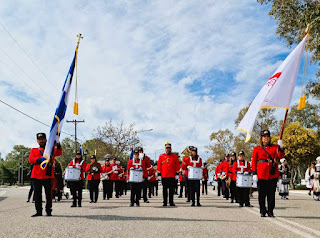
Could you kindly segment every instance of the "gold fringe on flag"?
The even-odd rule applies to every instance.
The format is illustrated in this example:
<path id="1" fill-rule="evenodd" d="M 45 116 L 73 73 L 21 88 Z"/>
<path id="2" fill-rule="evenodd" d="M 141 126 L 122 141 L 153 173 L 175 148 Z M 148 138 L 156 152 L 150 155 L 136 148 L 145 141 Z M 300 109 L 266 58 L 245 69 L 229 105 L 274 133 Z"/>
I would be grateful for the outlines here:
<path id="1" fill-rule="evenodd" d="M 305 35 L 307 35 L 307 41 L 305 51 L 306 51 L 305 56 L 304 67 L 303 72 L 302 89 L 300 100 L 298 106 L 298 110 L 305 108 L 306 94 L 306 89 L 307 73 L 308 55 L 309 37 L 309 30 L 310 26 L 309 23 L 305 31 Z"/>
<path id="2" fill-rule="evenodd" d="M 76 48 L 76 54 L 75 65 L 76 69 L 74 70 L 76 70 L 75 75 L 76 76 L 75 79 L 75 97 L 74 108 L 73 113 L 76 115 L 78 115 L 79 111 L 78 103 L 77 86 L 77 60 L 78 48 L 80 41 L 83 37 L 82 38 L 82 34 L 78 34 L 80 35 L 77 35 L 78 39 L 78 42 Z"/>

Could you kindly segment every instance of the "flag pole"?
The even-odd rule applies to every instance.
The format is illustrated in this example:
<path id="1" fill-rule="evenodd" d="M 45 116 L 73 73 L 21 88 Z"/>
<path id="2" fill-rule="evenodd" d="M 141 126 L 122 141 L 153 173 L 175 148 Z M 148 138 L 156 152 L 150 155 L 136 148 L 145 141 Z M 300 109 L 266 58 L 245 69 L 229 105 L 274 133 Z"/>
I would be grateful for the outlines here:
<path id="1" fill-rule="evenodd" d="M 278 139 L 282 140 L 284 130 L 285 126 L 285 124 L 287 117 L 288 113 L 288 109 L 286 109 L 285 115 L 283 121 L 281 130 L 280 134 L 280 138 Z"/>

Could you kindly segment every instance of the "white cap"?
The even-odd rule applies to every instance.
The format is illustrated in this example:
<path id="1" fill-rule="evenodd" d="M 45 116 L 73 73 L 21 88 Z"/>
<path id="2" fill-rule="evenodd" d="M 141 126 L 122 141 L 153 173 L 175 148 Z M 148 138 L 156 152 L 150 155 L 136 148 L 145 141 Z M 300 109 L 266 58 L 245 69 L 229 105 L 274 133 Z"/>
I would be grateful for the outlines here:
<path id="1" fill-rule="evenodd" d="M 281 161 L 280 162 L 282 163 L 287 160 L 284 158 L 283 158 L 279 160 Z"/>
<path id="2" fill-rule="evenodd" d="M 319 155 L 316 159 L 316 161 L 320 162 L 320 157 Z"/>

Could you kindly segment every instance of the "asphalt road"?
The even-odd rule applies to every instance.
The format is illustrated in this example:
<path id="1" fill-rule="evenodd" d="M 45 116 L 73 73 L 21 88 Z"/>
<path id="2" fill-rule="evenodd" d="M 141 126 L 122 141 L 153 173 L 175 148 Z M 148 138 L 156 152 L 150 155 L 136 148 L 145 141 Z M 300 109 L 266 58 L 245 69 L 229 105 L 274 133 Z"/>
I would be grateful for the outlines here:
<path id="1" fill-rule="evenodd" d="M 320 202 L 315 201 L 304 191 L 290 192 L 289 200 L 281 200 L 277 195 L 275 214 L 276 218 L 261 218 L 259 214 L 256 191 L 251 202 L 254 206 L 253 208 L 241 208 L 217 196 L 210 186 L 208 195 L 201 196 L 202 207 L 190 207 L 190 203 L 186 203 L 185 199 L 175 197 L 176 207 L 162 207 L 162 196 L 161 189 L 158 197 L 151 198 L 149 204 L 142 202 L 140 207 L 129 207 L 129 194 L 117 199 L 103 200 L 100 192 L 98 203 L 90 204 L 88 192 L 84 192 L 83 208 L 70 208 L 71 200 L 62 199 L 62 201 L 53 203 L 53 217 L 44 216 L 33 218 L 29 217 L 35 213 L 34 203 L 26 203 L 28 188 L 7 187 L 9 188 L 0 188 L 0 237 L 135 237 L 162 237 L 166 238 L 175 237 L 267 237 L 320 237 Z"/>

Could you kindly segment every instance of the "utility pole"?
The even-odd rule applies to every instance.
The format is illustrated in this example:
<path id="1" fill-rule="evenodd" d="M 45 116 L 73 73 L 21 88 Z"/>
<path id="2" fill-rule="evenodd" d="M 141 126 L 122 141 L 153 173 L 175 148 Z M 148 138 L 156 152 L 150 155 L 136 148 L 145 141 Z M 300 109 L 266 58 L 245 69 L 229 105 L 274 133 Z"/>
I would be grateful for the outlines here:
<path id="1" fill-rule="evenodd" d="M 81 121 L 74 119 L 76 120 L 68 121 L 67 119 L 67 123 L 74 123 L 75 129 L 75 154 L 77 151 L 77 123 L 81 123 L 86 121 L 82 120 Z"/>

